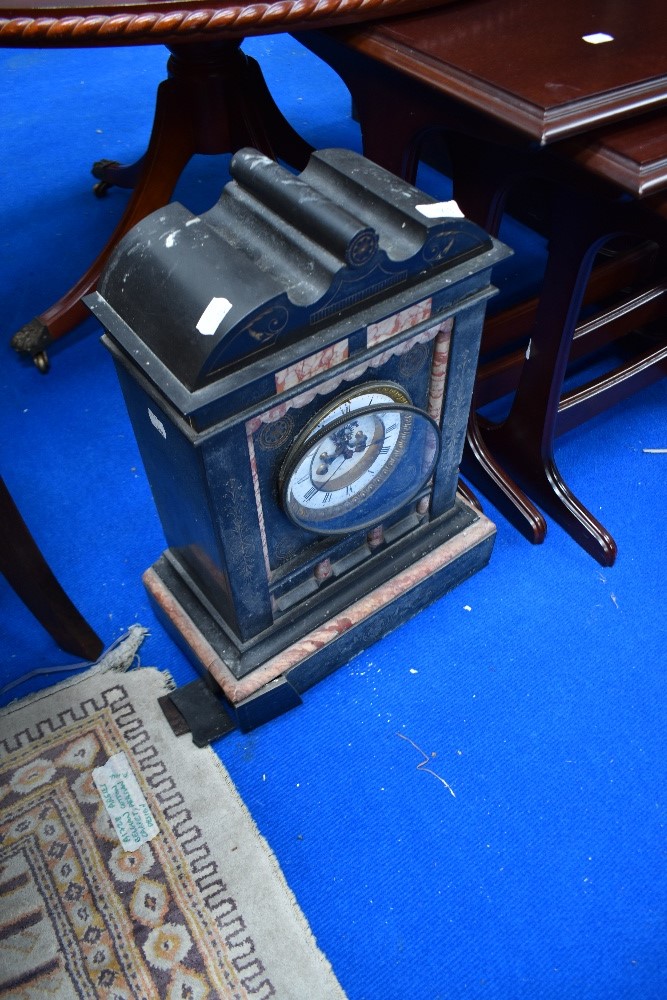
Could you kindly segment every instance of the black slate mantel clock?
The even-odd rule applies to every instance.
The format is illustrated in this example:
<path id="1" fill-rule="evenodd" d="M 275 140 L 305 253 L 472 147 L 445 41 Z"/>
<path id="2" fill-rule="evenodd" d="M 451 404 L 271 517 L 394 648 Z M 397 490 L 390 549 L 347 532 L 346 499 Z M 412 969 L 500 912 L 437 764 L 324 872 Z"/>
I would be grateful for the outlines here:
<path id="1" fill-rule="evenodd" d="M 486 302 L 493 293 L 490 270 L 508 251 L 471 222 L 354 153 L 338 149 L 316 152 L 298 177 L 253 150 L 242 150 L 232 160 L 232 178 L 215 207 L 198 217 L 175 203 L 141 221 L 119 244 L 88 304 L 104 325 L 169 548 L 143 578 L 162 622 L 201 670 L 211 689 L 245 730 L 298 703 L 308 687 L 487 563 L 494 541 L 494 525 L 457 493 L 458 472 Z M 185 708 L 191 718 L 204 711 L 200 702 Z"/>

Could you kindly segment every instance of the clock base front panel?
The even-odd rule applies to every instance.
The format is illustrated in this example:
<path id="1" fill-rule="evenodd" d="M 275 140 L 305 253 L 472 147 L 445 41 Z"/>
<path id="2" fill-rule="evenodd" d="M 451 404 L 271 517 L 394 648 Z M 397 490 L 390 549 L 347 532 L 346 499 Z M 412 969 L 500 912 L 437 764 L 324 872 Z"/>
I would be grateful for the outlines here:
<path id="1" fill-rule="evenodd" d="M 196 667 L 207 679 L 243 731 L 250 730 L 300 703 L 303 692 L 486 565 L 489 560 L 495 538 L 495 526 L 478 511 L 472 523 L 394 576 L 335 613 L 325 622 L 300 636 L 238 680 L 230 668 L 234 653 L 233 646 L 225 632 L 174 571 L 164 556 L 145 573 L 143 579 L 159 619 Z"/>

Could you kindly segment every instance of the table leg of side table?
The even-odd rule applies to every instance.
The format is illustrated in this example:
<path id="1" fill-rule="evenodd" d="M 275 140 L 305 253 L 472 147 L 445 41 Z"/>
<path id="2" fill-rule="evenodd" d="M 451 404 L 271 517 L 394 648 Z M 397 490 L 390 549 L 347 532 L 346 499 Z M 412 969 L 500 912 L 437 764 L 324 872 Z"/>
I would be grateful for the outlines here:
<path id="1" fill-rule="evenodd" d="M 480 491 L 489 498 L 510 522 L 532 543 L 541 544 L 546 537 L 547 525 L 545 518 L 532 501 L 496 459 L 489 449 L 477 413 L 477 386 L 473 393 L 461 470 Z M 450 136 L 450 153 L 453 171 L 454 195 L 466 215 L 491 233 L 497 236 L 505 208 L 505 203 L 509 187 L 516 179 L 516 171 L 511 167 L 505 170 L 500 166 L 486 169 L 486 156 L 481 154 L 472 140 Z M 470 155 L 468 145 L 477 151 Z"/>
<path id="2" fill-rule="evenodd" d="M 248 144 L 273 157 L 279 157 L 300 169 L 306 165 L 311 148 L 290 126 L 273 101 L 257 63 L 240 50 L 240 39 L 221 42 L 173 46 L 168 64 L 169 77 L 158 87 L 155 116 L 148 150 L 138 163 L 128 167 L 109 164 L 106 170 L 97 163 L 95 173 L 100 181 L 135 187 L 124 213 L 106 246 L 82 277 L 59 301 L 19 330 L 11 340 L 16 352 L 30 354 L 41 371 L 47 370 L 46 348 L 88 316 L 82 298 L 94 288 L 106 261 L 121 237 L 139 221 L 168 202 L 183 169 L 193 155 L 231 153 Z"/>
<path id="3" fill-rule="evenodd" d="M 21 516 L 4 482 L 0 478 L 0 571 L 23 602 L 61 649 L 93 662 L 103 650 L 102 642 L 65 593 L 48 565 Z"/>
<path id="4" fill-rule="evenodd" d="M 502 423 L 494 424 L 479 421 L 480 434 L 489 452 L 545 511 L 603 566 L 613 565 L 616 555 L 616 544 L 607 530 L 584 506 L 567 486 L 554 460 L 554 441 L 560 398 L 575 327 L 596 252 L 613 236 L 613 224 L 605 224 L 605 218 L 591 207 L 590 201 L 571 190 L 562 190 L 555 196 L 554 217 L 557 222 L 551 235 L 549 257 L 534 327 L 516 393 L 508 416 Z"/>

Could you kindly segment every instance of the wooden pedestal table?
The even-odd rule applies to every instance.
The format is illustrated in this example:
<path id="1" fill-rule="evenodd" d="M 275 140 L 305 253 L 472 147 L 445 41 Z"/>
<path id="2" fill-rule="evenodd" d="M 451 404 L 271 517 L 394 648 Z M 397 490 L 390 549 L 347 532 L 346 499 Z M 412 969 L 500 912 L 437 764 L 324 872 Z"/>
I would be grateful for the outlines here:
<path id="1" fill-rule="evenodd" d="M 52 306 L 20 329 L 11 340 L 15 350 L 32 356 L 42 371 L 48 370 L 47 347 L 88 315 L 80 299 L 94 288 L 103 265 L 119 239 L 143 217 L 167 203 L 187 162 L 196 153 L 221 154 L 249 145 L 300 168 L 305 165 L 310 148 L 287 123 L 274 104 L 257 64 L 239 49 L 245 36 L 359 21 L 427 6 L 430 0 L 285 0 L 279 3 L 262 3 L 186 0 L 177 5 L 141 0 L 54 0 L 44 5 L 27 0 L 0 1 L 0 45 L 7 47 L 74 47 L 163 44 L 169 48 L 168 77 L 159 87 L 153 128 L 146 155 L 137 163 L 126 167 L 113 163 L 97 163 L 95 173 L 102 185 L 115 184 L 134 188 L 125 211 L 106 246 L 79 281 Z"/>

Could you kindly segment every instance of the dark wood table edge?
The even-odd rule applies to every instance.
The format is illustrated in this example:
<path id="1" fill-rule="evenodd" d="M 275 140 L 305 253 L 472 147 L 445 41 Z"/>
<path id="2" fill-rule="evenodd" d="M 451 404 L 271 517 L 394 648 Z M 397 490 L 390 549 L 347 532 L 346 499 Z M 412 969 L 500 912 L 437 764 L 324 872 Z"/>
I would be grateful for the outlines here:
<path id="1" fill-rule="evenodd" d="M 106 11 L 67 9 L 40 12 L 37 4 L 32 13 L 0 12 L 0 47 L 57 47 L 68 48 L 130 45 L 200 43 L 216 38 L 237 39 L 252 35 L 306 29 L 314 25 L 323 28 L 418 11 L 439 5 L 438 0 L 280 0 L 274 3 L 234 3 L 172 9 L 144 9 L 110 2 Z"/>
<path id="2" fill-rule="evenodd" d="M 401 43 L 389 33 L 393 20 L 388 20 L 386 27 L 383 20 L 383 24 L 326 27 L 326 35 L 332 40 L 381 63 L 387 63 L 389 56 L 394 69 L 427 86 L 438 87 L 441 93 L 489 117 L 493 114 L 496 123 L 513 129 L 541 145 L 547 145 L 611 123 L 667 105 L 667 90 L 663 81 L 651 79 L 626 88 L 620 93 L 611 92 L 565 103 L 550 109 L 522 99 L 517 95 L 468 76 L 465 72 L 451 65 L 442 63 Z M 317 54 L 318 40 L 295 29 L 290 29 L 297 39 Z M 312 29 L 319 34 L 318 26 Z"/>

